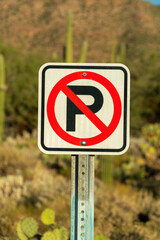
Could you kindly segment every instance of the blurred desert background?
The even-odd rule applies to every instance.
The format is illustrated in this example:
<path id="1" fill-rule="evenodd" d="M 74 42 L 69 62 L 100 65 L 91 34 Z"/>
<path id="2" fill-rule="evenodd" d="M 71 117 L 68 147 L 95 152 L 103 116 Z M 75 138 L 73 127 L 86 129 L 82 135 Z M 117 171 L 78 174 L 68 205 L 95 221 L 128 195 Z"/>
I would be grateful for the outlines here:
<path id="1" fill-rule="evenodd" d="M 124 63 L 131 71 L 131 130 L 130 147 L 127 153 L 120 156 L 95 156 L 95 240 L 160 240 L 160 6 L 139 0 L 49 0 L 0 0 L 0 210 L 0 240 L 28 239 L 57 240 L 70 240 L 70 191 L 71 155 L 44 155 L 37 147 L 38 93 L 38 71 L 41 65 L 47 62 L 75 62 L 98 63 Z M 39 230 L 32 229 L 36 234 L 25 235 L 18 224 L 27 217 L 36 220 L 39 226 Z M 41 212 L 47 208 L 52 209 L 53 220 L 49 227 L 42 221 Z M 49 231 L 58 231 L 54 238 L 45 233 Z"/>

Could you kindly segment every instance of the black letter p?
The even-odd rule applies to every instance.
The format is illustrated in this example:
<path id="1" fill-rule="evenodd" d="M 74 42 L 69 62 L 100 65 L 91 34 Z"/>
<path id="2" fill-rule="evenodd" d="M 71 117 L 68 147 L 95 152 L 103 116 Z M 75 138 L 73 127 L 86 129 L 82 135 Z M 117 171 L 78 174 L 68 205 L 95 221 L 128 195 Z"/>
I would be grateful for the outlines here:
<path id="1" fill-rule="evenodd" d="M 96 87 L 92 86 L 73 86 L 69 85 L 68 87 L 77 95 L 89 95 L 93 96 L 94 100 L 94 102 L 92 105 L 86 106 L 94 113 L 98 112 L 101 108 L 103 104 L 103 97 L 101 92 Z M 66 131 L 75 131 L 76 125 L 75 127 L 75 122 L 76 114 L 83 114 L 83 113 L 67 96 L 67 116 Z"/>

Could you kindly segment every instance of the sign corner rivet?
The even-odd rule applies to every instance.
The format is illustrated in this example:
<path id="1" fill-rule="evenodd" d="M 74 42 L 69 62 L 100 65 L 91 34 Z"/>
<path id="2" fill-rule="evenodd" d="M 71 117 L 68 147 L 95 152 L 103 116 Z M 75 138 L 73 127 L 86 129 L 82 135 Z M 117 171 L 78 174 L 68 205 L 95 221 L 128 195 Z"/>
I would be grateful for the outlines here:
<path id="1" fill-rule="evenodd" d="M 85 71 L 82 75 L 84 76 L 82 77 L 86 77 L 87 75 L 87 73 Z"/>
<path id="2" fill-rule="evenodd" d="M 82 146 L 86 145 L 86 141 L 84 140 L 82 140 L 81 143 L 81 145 L 84 145 Z"/>

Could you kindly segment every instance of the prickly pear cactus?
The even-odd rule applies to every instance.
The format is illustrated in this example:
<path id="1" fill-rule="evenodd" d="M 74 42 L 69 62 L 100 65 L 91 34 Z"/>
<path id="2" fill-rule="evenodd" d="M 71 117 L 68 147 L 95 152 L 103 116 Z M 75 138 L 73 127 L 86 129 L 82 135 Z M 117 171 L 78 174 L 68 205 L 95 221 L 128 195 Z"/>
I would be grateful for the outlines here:
<path id="1" fill-rule="evenodd" d="M 55 213 L 52 209 L 48 208 L 47 208 L 42 212 L 41 217 L 41 221 L 46 225 L 56 224 L 55 223 Z"/>
<path id="2" fill-rule="evenodd" d="M 49 231 L 45 232 L 42 236 L 38 234 L 38 225 L 36 221 L 32 218 L 30 217 L 28 217 L 18 222 L 17 227 L 17 234 L 20 239 L 21 240 L 26 240 L 30 239 L 34 240 L 38 239 L 45 240 L 68 240 L 68 232 L 66 228 L 62 227 L 59 229 L 56 228 L 54 231 Z M 47 208 L 42 212 L 41 216 L 41 220 L 44 224 L 49 225 L 54 224 L 55 222 L 55 212 L 51 209 Z"/>
<path id="3" fill-rule="evenodd" d="M 66 240 L 68 239 L 68 232 L 66 228 L 62 227 L 58 230 L 60 230 L 60 240 L 63 240 L 61 239 Z"/>
<path id="4" fill-rule="evenodd" d="M 28 239 L 23 232 L 21 228 L 21 225 L 22 221 L 19 221 L 17 224 L 16 228 L 18 237 L 20 238 L 18 239 L 24 240 L 28 240 Z"/>
<path id="5" fill-rule="evenodd" d="M 68 232 L 66 228 L 63 227 L 59 229 L 55 229 L 53 232 L 56 240 L 68 240 Z"/>
<path id="6" fill-rule="evenodd" d="M 41 239 L 42 240 L 59 240 L 57 239 L 56 239 L 54 234 L 53 231 L 48 231 L 44 233 Z"/>
<path id="7" fill-rule="evenodd" d="M 95 238 L 95 240 L 111 240 L 103 235 L 96 235 Z"/>
<path id="8" fill-rule="evenodd" d="M 29 238 L 30 238 L 36 235 L 38 231 L 38 225 L 36 221 L 32 218 L 30 217 L 25 218 L 23 221 L 22 219 L 21 226 L 22 232 Z"/>

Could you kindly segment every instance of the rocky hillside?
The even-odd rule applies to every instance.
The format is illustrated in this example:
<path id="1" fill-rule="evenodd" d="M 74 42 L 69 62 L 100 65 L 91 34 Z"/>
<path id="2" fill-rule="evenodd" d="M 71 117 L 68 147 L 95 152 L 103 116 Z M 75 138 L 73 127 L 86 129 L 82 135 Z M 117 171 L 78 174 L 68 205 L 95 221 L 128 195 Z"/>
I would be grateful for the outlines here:
<path id="1" fill-rule="evenodd" d="M 51 55 L 53 51 L 57 52 L 59 56 L 62 56 L 65 43 L 66 33 L 66 17 L 68 11 L 72 11 L 74 20 L 73 23 L 73 29 L 74 35 L 73 39 L 75 62 L 78 58 L 81 46 L 83 40 L 87 40 L 89 44 L 89 48 L 87 62 L 105 62 L 110 60 L 110 51 L 113 38 L 117 40 L 118 43 L 124 42 L 129 50 L 134 52 L 143 47 L 157 48 L 160 41 L 160 35 L 159 31 L 160 27 L 160 7 L 154 6 L 152 4 L 138 0 L 80 0 L 34 0 L 30 1 L 26 0 L 0 0 L 0 38 L 15 45 L 23 46 L 24 50 L 44 51 L 44 54 Z"/>

